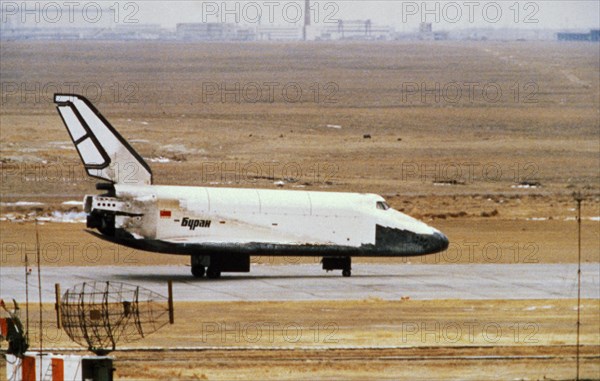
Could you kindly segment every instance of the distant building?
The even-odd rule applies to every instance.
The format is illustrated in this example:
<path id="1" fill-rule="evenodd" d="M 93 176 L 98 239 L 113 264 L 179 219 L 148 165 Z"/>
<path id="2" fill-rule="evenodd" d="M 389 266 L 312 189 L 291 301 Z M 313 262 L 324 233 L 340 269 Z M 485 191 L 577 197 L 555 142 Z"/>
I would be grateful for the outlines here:
<path id="1" fill-rule="evenodd" d="M 123 24 L 116 27 L 116 28 L 108 31 L 104 31 L 98 35 L 98 38 L 120 40 L 157 40 L 166 38 L 168 33 L 157 24 Z"/>
<path id="2" fill-rule="evenodd" d="M 0 40 L 67 40 L 88 39 L 92 39 L 103 30 L 100 29 L 90 28 L 21 28 L 11 29 L 0 28 Z"/>
<path id="3" fill-rule="evenodd" d="M 459 29 L 448 31 L 448 40 L 462 40 L 485 41 L 550 41 L 556 39 L 556 31 L 548 30 L 528 29 L 506 28 L 469 28 L 465 29 Z"/>
<path id="4" fill-rule="evenodd" d="M 578 33 L 568 32 L 565 32 L 561 33 L 557 33 L 557 39 L 560 41 L 590 41 L 590 33 Z"/>
<path id="5" fill-rule="evenodd" d="M 393 27 L 374 25 L 371 20 L 339 20 L 337 25 L 332 25 L 321 28 L 321 32 L 317 39 L 322 40 L 389 40 L 393 39 L 395 33 Z"/>
<path id="6" fill-rule="evenodd" d="M 434 40 L 435 36 L 433 32 L 432 23 L 428 23 L 422 22 L 419 27 L 419 39 L 424 40 Z"/>
<path id="7" fill-rule="evenodd" d="M 249 27 L 245 27 L 247 28 L 238 28 L 236 29 L 236 33 L 235 40 L 238 41 L 255 41 L 256 39 L 256 32 L 255 28 Z"/>
<path id="8" fill-rule="evenodd" d="M 256 39 L 263 41 L 299 41 L 303 39 L 303 27 L 289 26 L 259 26 L 256 30 Z"/>
<path id="9" fill-rule="evenodd" d="M 433 37 L 434 35 L 434 40 L 438 41 L 443 40 L 448 40 L 449 36 L 449 34 L 448 32 L 440 31 L 438 32 L 434 32 Z"/>
<path id="10" fill-rule="evenodd" d="M 596 42 L 600 41 L 600 30 L 596 29 L 592 29 L 589 33 L 573 32 L 561 32 L 557 33 L 557 41 L 592 41 Z"/>
<path id="11" fill-rule="evenodd" d="M 104 30 L 112 30 L 116 26 L 114 9 L 104 8 L 99 6 L 88 7 L 85 12 L 75 5 L 75 10 L 60 7 L 56 2 L 42 6 L 40 2 L 27 3 L 23 2 L 9 12 L 3 6 L 0 14 L 2 21 L 0 25 L 0 36 L 2 40 L 15 39 L 93 39 Z"/>
<path id="12" fill-rule="evenodd" d="M 234 40 L 236 37 L 236 28 L 234 24 L 219 23 L 181 23 L 176 25 L 176 35 L 178 40 L 193 41 L 219 41 Z"/>

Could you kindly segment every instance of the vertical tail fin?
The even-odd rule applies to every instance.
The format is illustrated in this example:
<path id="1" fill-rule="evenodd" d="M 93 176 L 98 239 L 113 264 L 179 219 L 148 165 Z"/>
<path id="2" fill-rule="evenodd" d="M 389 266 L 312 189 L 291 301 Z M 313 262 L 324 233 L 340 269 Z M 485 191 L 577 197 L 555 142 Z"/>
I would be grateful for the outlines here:
<path id="1" fill-rule="evenodd" d="M 148 185 L 152 184 L 152 171 L 143 159 L 112 126 L 86 98 L 79 95 L 69 94 L 55 94 L 54 99 L 58 111 L 83 162 L 88 175 L 115 183 L 127 184 Z"/>

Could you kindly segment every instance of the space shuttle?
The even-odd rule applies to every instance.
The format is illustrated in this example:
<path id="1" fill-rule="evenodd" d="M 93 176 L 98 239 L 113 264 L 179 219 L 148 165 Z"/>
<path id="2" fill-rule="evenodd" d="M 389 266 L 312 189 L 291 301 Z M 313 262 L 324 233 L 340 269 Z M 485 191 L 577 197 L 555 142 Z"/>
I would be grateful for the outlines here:
<path id="1" fill-rule="evenodd" d="M 100 238 L 139 250 L 159 253 L 190 256 L 192 276 L 197 277 L 219 278 L 223 272 L 250 272 L 250 256 L 300 256 L 321 257 L 323 270 L 342 270 L 343 277 L 351 276 L 351 257 L 398 257 L 427 255 L 445 250 L 449 243 L 448 238 L 435 228 L 389 207 L 383 197 L 373 194 L 310 191 L 154 185 L 152 170 L 144 160 L 85 97 L 73 94 L 55 94 L 54 102 L 88 175 L 100 180 L 96 187 L 99 194 L 85 196 L 84 204 L 89 232 Z"/>

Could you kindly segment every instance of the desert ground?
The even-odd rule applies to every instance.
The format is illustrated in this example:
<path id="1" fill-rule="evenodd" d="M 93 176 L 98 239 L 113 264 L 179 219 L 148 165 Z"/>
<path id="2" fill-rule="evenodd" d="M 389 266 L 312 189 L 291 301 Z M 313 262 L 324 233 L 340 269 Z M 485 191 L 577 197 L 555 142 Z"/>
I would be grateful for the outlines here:
<path id="1" fill-rule="evenodd" d="M 394 207 L 442 230 L 452 242 L 446 254 L 410 259 L 359 259 L 355 261 L 418 263 L 577 263 L 577 211 L 573 193 L 582 193 L 582 262 L 600 263 L 600 143 L 600 58 L 597 45 L 589 43 L 527 42 L 472 42 L 220 43 L 3 41 L 0 46 L 2 98 L 0 112 L 1 157 L 0 266 L 22 266 L 26 257 L 35 262 L 35 218 L 38 222 L 42 263 L 50 272 L 53 266 L 81 266 L 187 264 L 189 258 L 157 255 L 111 245 L 86 233 L 80 202 L 84 194 L 95 194 L 95 180 L 87 177 L 52 102 L 52 93 L 73 91 L 86 95 L 152 167 L 156 184 L 245 187 L 378 193 Z M 576 300 L 474 300 L 248 303 L 179 303 L 176 323 L 123 352 L 115 351 L 117 379 L 573 379 L 575 367 Z M 232 342 L 215 335 L 202 341 L 201 322 L 297 322 L 308 332 L 316 314 L 318 323 L 335 323 L 338 342 L 315 341 L 313 336 L 291 343 L 278 334 L 274 340 Z M 406 322 L 464 326 L 471 318 L 503 326 L 501 341 L 489 343 L 479 334 L 471 341 L 447 339 L 415 335 L 404 342 L 400 328 Z M 582 376 L 600 380 L 600 307 L 595 299 L 582 301 Z M 539 329 L 533 342 L 514 334 L 520 323 L 531 323 Z M 289 259 L 260 257 L 253 262 L 286 263 Z M 64 336 L 49 346 L 75 348 Z M 52 306 L 45 306 L 44 324 L 53 324 Z M 317 263 L 311 257 L 299 261 Z M 192 347 L 178 352 L 174 347 Z"/>
<path id="2" fill-rule="evenodd" d="M 574 324 L 572 317 L 576 302 L 569 300 L 545 300 L 507 301 L 498 300 L 390 301 L 368 299 L 363 301 L 281 302 L 241 302 L 175 303 L 175 324 L 168 326 L 138 342 L 124 342 L 121 351 L 114 352 L 117 379 L 149 380 L 212 379 L 216 380 L 277 379 L 409 379 L 430 380 L 453 379 L 471 380 L 544 379 L 573 379 L 576 348 L 572 343 Z M 581 360 L 582 375 L 594 380 L 600 371 L 597 332 L 598 300 L 584 300 L 582 309 Z M 44 346 L 50 350 L 59 347 L 61 353 L 82 353 L 81 348 L 71 342 L 63 330 L 56 330 L 53 305 L 45 305 L 44 312 L 47 321 L 43 333 Z M 36 328 L 31 334 L 32 346 L 38 347 L 39 334 Z M 37 312 L 32 313 L 32 322 L 38 318 Z M 170 343 L 170 349 L 165 349 L 165 340 Z"/>

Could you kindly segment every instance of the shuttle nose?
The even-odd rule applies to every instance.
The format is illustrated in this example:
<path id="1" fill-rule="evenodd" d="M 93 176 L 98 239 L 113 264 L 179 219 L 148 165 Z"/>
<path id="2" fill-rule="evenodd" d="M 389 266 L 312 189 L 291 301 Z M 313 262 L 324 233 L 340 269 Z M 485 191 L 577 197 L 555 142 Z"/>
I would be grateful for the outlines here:
<path id="1" fill-rule="evenodd" d="M 443 233 L 439 232 L 435 232 L 430 239 L 430 243 L 432 251 L 433 252 L 439 252 L 443 251 L 447 249 L 449 245 L 449 240 Z"/>
<path id="2" fill-rule="evenodd" d="M 449 245 L 449 240 L 444 234 L 437 230 L 422 223 L 423 226 L 417 226 L 418 229 L 398 228 L 393 228 L 377 225 L 375 243 L 379 250 L 387 253 L 391 252 L 393 256 L 399 255 L 402 256 L 423 255 L 432 254 L 446 250 Z"/>

